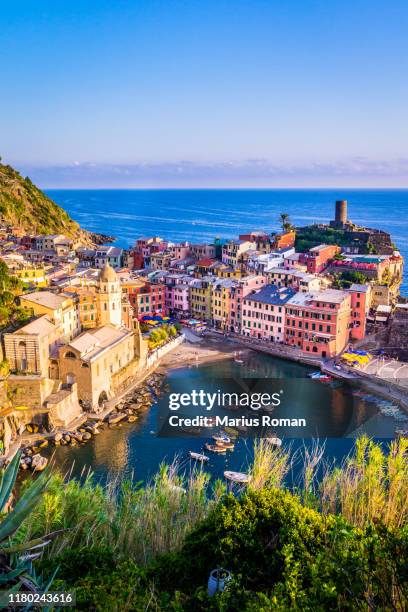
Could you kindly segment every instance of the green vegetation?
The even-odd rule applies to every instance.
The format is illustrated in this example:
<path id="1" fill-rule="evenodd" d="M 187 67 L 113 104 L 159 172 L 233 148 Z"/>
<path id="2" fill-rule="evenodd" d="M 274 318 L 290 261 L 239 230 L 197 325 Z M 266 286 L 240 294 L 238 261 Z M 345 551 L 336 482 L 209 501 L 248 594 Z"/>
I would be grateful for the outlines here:
<path id="1" fill-rule="evenodd" d="M 281 227 L 283 232 L 287 232 L 292 230 L 294 228 L 287 213 L 280 213 L 280 221 Z"/>
<path id="2" fill-rule="evenodd" d="M 49 470 L 42 473 L 35 481 L 30 483 L 11 509 L 7 511 L 12 498 L 12 492 L 16 481 L 21 455 L 17 453 L 6 469 L 1 471 L 0 476 L 0 590 L 1 596 L 7 598 L 8 594 L 23 590 L 34 593 L 47 591 L 47 586 L 37 577 L 32 565 L 33 559 L 41 556 L 41 551 L 56 534 L 49 534 L 44 538 L 44 531 L 34 540 L 26 539 L 22 542 L 11 541 L 12 537 L 20 527 L 21 523 L 27 518 L 39 502 L 48 485 L 50 477 Z"/>
<path id="3" fill-rule="evenodd" d="M 334 274 L 334 278 L 333 287 L 338 289 L 347 288 L 354 284 L 365 284 L 371 279 L 359 271 L 345 271 Z"/>
<path id="4" fill-rule="evenodd" d="M 71 219 L 67 213 L 34 185 L 28 177 L 24 178 L 13 168 L 0 162 L 0 217 L 4 222 L 19 226 L 31 233 L 46 234 L 61 233 L 74 238 L 80 237 L 81 232 L 79 225 Z"/>
<path id="5" fill-rule="evenodd" d="M 152 482 L 144 487 L 125 480 L 111 480 L 104 486 L 94 484 L 89 474 L 82 483 L 55 474 L 38 504 L 13 536 L 12 545 L 20 545 L 54 531 L 59 533 L 34 562 L 35 570 L 51 577 L 58 570 L 51 586 L 53 590 L 77 590 L 77 609 L 84 610 L 264 611 L 275 610 L 405 610 L 408 604 L 408 439 L 392 442 L 387 450 L 364 437 L 357 441 L 354 452 L 339 468 L 326 468 L 321 465 L 322 450 L 317 447 L 303 454 L 303 484 L 292 491 L 285 484 L 285 477 L 292 467 L 293 457 L 290 452 L 275 448 L 266 441 L 256 443 L 249 486 L 228 493 L 223 482 L 212 483 L 200 468 L 181 476 L 177 464 L 162 467 Z M 207 597 L 206 586 L 210 570 L 221 566 L 232 571 L 233 579 L 227 590 L 213 598 Z M 323 475 L 318 482 L 315 474 L 323 468 Z"/>
<path id="6" fill-rule="evenodd" d="M 323 243 L 328 244 L 342 246 L 347 246 L 350 242 L 346 234 L 343 230 L 329 227 L 323 227 L 316 225 L 311 225 L 304 228 L 299 228 L 297 231 L 295 245 L 296 251 L 305 252 L 314 247 Z"/>
<path id="7" fill-rule="evenodd" d="M 6 327 L 19 327 L 30 320 L 30 313 L 25 309 L 17 305 L 16 300 L 16 296 L 21 290 L 21 283 L 17 278 L 10 275 L 7 267 L 4 261 L 0 260 L 0 329 Z"/>
<path id="8" fill-rule="evenodd" d="M 152 329 L 149 335 L 148 341 L 150 349 L 158 348 L 166 343 L 170 339 L 177 335 L 177 328 L 173 325 L 169 325 L 165 324 L 161 326 L 153 329 Z"/>

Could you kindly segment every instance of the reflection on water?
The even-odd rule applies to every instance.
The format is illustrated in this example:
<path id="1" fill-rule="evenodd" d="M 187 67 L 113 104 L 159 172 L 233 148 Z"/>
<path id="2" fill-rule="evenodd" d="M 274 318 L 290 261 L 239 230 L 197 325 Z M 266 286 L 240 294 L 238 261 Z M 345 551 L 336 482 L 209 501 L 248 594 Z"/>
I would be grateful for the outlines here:
<path id="1" fill-rule="evenodd" d="M 325 456 L 340 461 L 352 448 L 352 438 L 365 432 L 372 437 L 383 438 L 393 437 L 395 428 L 401 427 L 400 419 L 404 417 L 397 407 L 386 401 L 334 381 L 328 384 L 311 381 L 307 376 L 310 368 L 257 353 L 250 353 L 242 367 L 231 360 L 170 371 L 168 378 L 170 386 L 200 389 L 224 378 L 282 378 L 293 390 L 290 401 L 284 402 L 277 412 L 279 416 L 303 416 L 310 424 L 309 435 L 313 437 L 318 425 L 324 424 L 327 437 L 325 444 Z M 84 466 L 91 467 L 98 479 L 104 480 L 109 473 L 120 473 L 131 474 L 136 481 L 144 481 L 153 475 L 162 461 L 170 462 L 177 456 L 182 466 L 190 468 L 189 450 L 200 452 L 206 440 L 199 437 L 183 438 L 160 438 L 155 435 L 158 428 L 158 406 L 154 404 L 151 409 L 139 417 L 138 421 L 104 428 L 102 432 L 85 445 L 72 448 L 58 447 L 55 454 L 56 464 L 66 470 L 70 469 L 73 463 L 73 475 L 79 475 Z M 210 462 L 206 466 L 214 476 L 221 478 L 225 469 L 241 470 L 246 469 L 252 453 L 252 440 L 238 439 L 234 451 L 222 455 L 211 455 Z M 299 439 L 290 442 L 294 450 L 306 444 L 311 444 L 310 440 Z"/>

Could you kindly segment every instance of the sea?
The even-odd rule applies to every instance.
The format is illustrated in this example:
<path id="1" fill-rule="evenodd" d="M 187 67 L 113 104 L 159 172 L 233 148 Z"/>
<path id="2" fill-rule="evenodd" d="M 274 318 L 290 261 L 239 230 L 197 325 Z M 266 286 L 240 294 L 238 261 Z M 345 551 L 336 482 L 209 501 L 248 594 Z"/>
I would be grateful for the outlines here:
<path id="1" fill-rule="evenodd" d="M 408 190 L 328 189 L 305 190 L 271 189 L 192 189 L 178 190 L 158 189 L 154 190 L 47 190 L 47 194 L 61 206 L 86 229 L 115 236 L 117 246 L 130 247 L 138 237 L 155 235 L 175 241 L 187 240 L 195 243 L 211 241 L 216 237 L 229 239 L 251 230 L 275 231 L 279 229 L 279 215 L 283 212 L 288 214 L 292 223 L 298 227 L 314 223 L 325 223 L 334 218 L 335 199 L 346 199 L 348 203 L 348 218 L 359 225 L 382 229 L 390 233 L 395 244 L 404 256 L 408 258 Z M 405 271 L 402 291 L 408 292 L 408 272 Z"/>
<path id="2" fill-rule="evenodd" d="M 228 239 L 250 230 L 274 231 L 279 229 L 279 214 L 288 213 L 294 225 L 305 225 L 315 222 L 328 222 L 334 215 L 335 199 L 348 199 L 348 218 L 360 225 L 383 229 L 391 234 L 394 242 L 404 256 L 408 257 L 408 190 L 352 190 L 348 189 L 290 190 L 162 190 L 48 190 L 47 194 L 86 229 L 115 236 L 115 245 L 130 247 L 138 237 L 156 235 L 176 241 L 188 240 L 194 243 L 211 241 L 216 237 Z M 184 437 L 161 437 L 159 429 L 160 399 L 135 423 L 108 428 L 85 445 L 73 448 L 58 447 L 55 454 L 56 465 L 78 477 L 90 469 L 98 480 L 104 481 L 111 475 L 123 474 L 142 482 L 150 481 L 163 461 L 170 463 L 176 459 L 181 470 L 189 471 L 192 466 L 188 451 L 202 451 L 207 440 L 198 436 Z M 364 433 L 378 440 L 386 446 L 394 436 L 396 428 L 407 428 L 408 418 L 393 402 L 335 381 L 332 385 L 318 382 L 307 385 L 299 404 L 284 403 L 283 417 L 292 416 L 295 408 L 314 420 L 324 420 L 327 434 L 317 442 L 324 446 L 324 462 L 340 464 L 351 451 L 355 437 Z M 168 372 L 166 382 L 171 385 L 194 383 L 195 389 L 204 388 L 215 376 L 227 379 L 245 376 L 292 379 L 294 385 L 302 385 L 311 369 L 304 366 L 287 362 L 263 354 L 251 353 L 244 365 L 239 365 L 232 359 L 217 363 L 179 368 Z M 225 456 L 213 455 L 205 468 L 213 478 L 222 477 L 224 469 L 246 470 L 253 454 L 253 440 L 240 437 L 232 452 L 228 451 Z M 301 454 L 316 443 L 316 437 L 309 430 L 307 438 L 284 437 L 283 444 L 299 459 L 293 465 L 290 477 L 296 480 L 300 473 Z M 405 272 L 402 290 L 408 290 L 408 277 Z"/>

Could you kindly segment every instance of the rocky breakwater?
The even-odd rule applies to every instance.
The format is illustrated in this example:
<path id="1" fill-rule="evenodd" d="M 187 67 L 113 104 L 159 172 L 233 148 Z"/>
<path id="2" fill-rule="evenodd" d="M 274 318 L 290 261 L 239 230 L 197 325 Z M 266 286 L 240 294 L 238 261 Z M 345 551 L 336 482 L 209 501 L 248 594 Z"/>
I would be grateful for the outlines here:
<path id="1" fill-rule="evenodd" d="M 123 397 L 115 407 L 114 411 L 105 417 L 104 421 L 87 420 L 75 430 L 61 430 L 49 433 L 40 426 L 30 423 L 26 428 L 29 433 L 38 438 L 23 447 L 20 463 L 21 470 L 42 471 L 47 466 L 49 459 L 41 454 L 41 450 L 51 446 L 66 446 L 73 447 L 86 444 L 95 436 L 101 434 L 106 427 L 121 426 L 123 422 L 135 423 L 138 419 L 167 388 L 164 384 L 164 374 L 155 373 L 151 376 L 140 386 L 134 389 Z"/>
<path id="2" fill-rule="evenodd" d="M 164 374 L 155 373 L 146 380 L 141 386 L 136 388 L 124 396 L 118 403 L 110 414 L 105 417 L 105 421 L 110 427 L 124 422 L 135 422 L 143 412 L 149 409 L 152 404 L 166 389 L 164 386 Z"/>

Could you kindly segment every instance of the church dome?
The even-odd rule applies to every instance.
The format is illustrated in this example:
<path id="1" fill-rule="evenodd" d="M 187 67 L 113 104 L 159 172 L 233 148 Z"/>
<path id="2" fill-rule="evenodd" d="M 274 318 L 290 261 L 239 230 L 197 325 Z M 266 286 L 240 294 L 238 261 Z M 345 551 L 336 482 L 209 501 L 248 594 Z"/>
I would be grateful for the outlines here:
<path id="1" fill-rule="evenodd" d="M 100 273 L 99 280 L 103 282 L 117 282 L 118 279 L 115 271 L 109 263 L 106 263 L 102 269 Z"/>

